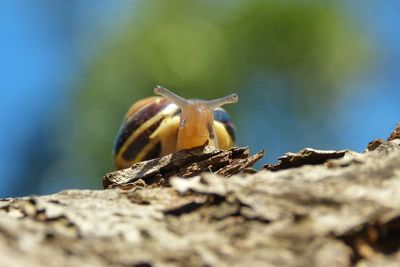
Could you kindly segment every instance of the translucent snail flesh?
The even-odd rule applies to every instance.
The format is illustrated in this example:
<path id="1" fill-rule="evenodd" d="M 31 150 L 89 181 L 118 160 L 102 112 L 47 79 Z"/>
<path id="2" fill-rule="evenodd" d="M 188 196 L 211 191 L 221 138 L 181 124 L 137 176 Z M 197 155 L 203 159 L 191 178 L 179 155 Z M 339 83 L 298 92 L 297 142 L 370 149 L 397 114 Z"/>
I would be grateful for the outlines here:
<path id="1" fill-rule="evenodd" d="M 209 101 L 205 100 L 191 99 L 187 100 L 158 85 L 153 91 L 162 97 L 150 97 L 139 101 L 133 104 L 125 116 L 117 136 L 113 152 L 116 169 L 120 169 L 130 167 L 133 163 L 163 156 L 177 151 L 202 145 L 207 141 L 213 146 L 222 149 L 227 149 L 233 146 L 235 141 L 235 128 L 228 114 L 221 106 L 228 103 L 235 103 L 239 100 L 237 94 L 232 94 L 225 97 Z"/>

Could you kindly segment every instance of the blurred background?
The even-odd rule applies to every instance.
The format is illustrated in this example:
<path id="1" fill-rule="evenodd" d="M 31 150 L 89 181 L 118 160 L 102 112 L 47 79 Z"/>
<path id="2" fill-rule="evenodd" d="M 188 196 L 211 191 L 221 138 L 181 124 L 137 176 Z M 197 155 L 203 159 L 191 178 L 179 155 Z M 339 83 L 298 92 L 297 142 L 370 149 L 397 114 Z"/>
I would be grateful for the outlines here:
<path id="1" fill-rule="evenodd" d="M 275 162 L 280 155 L 307 147 L 323 149 L 350 149 L 362 152 L 368 142 L 378 137 L 386 138 L 400 119 L 400 2 L 395 0 L 379 1 L 234 1 L 161 1 L 108 0 L 95 2 L 87 0 L 53 1 L 7 0 L 2 2 L 0 9 L 0 148 L 0 197 L 53 193 L 68 188 L 100 189 L 103 174 L 113 169 L 112 147 L 123 116 L 133 101 L 152 95 L 154 85 L 160 84 L 187 98 L 216 98 L 235 92 L 241 97 L 238 104 L 226 106 L 237 127 L 237 144 L 243 146 L 249 146 L 253 154 L 264 147 L 266 155 L 262 163 Z"/>

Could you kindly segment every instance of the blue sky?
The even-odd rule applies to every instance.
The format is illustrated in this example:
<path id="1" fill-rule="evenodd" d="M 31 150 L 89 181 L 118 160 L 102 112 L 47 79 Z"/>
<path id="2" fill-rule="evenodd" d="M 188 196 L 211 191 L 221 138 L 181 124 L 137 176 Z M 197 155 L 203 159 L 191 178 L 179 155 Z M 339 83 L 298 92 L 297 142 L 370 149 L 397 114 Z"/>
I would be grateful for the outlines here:
<path id="1" fill-rule="evenodd" d="M 68 105 L 74 84 L 79 82 L 85 65 L 95 54 L 103 39 L 116 31 L 120 22 L 127 16 L 131 15 L 127 6 L 133 5 L 134 1 L 105 1 L 95 6 L 89 1 L 65 1 L 57 5 L 49 1 L 38 2 L 28 1 L 4 1 L 0 10 L 0 56 L 1 60 L 0 67 L 0 146 L 4 152 L 0 154 L 1 183 L 0 198 L 16 194 L 15 185 L 21 182 L 22 177 L 29 175 L 24 168 L 21 155 L 28 144 L 40 141 L 41 134 L 47 131 L 48 123 L 60 108 Z M 334 144 L 337 148 L 348 148 L 361 151 L 370 140 L 379 137 L 386 137 L 400 119 L 400 29 L 399 25 L 400 11 L 400 2 L 395 0 L 382 2 L 372 1 L 352 1 L 346 3 L 346 7 L 360 30 L 364 31 L 375 43 L 378 50 L 378 57 L 375 64 L 349 81 L 345 85 L 343 97 L 335 104 L 337 112 L 332 119 L 332 132 L 339 137 L 340 143 Z M 252 140 L 249 146 L 256 146 L 256 140 Z"/>

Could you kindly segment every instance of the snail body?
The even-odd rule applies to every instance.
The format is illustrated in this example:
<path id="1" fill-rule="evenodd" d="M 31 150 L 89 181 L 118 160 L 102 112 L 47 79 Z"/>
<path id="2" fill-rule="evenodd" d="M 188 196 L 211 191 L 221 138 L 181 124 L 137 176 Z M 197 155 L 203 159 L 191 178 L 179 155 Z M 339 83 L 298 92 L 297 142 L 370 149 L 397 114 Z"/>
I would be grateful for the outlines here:
<path id="1" fill-rule="evenodd" d="M 157 86 L 154 90 L 155 93 L 162 96 L 155 96 L 143 99 L 133 104 L 125 115 L 120 129 L 117 135 L 113 152 L 116 169 L 126 168 L 137 162 L 164 156 L 179 150 L 191 148 L 202 145 L 208 141 L 209 145 L 222 149 L 227 149 L 233 146 L 235 141 L 235 128 L 227 112 L 219 106 L 229 103 L 236 103 L 239 97 L 235 94 L 214 100 L 201 100 L 193 99 L 187 100 L 177 95 L 162 87 Z"/>

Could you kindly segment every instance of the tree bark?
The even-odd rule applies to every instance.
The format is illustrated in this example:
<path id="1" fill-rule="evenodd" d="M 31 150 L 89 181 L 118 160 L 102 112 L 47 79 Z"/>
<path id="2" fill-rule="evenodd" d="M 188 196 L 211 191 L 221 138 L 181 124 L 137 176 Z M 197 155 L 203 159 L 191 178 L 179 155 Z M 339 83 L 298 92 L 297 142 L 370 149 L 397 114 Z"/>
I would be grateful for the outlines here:
<path id="1" fill-rule="evenodd" d="M 323 151 L 307 149 L 295 154 L 286 154 L 278 164 L 267 166 L 259 172 L 245 171 L 260 154 L 252 157 L 243 154 L 244 149 L 238 148 L 238 154 L 215 151 L 211 151 L 212 156 L 185 162 L 184 157 L 179 161 L 153 161 L 150 169 L 154 176 L 144 174 L 136 169 L 128 169 L 106 175 L 104 179 L 105 190 L 68 190 L 52 195 L 5 199 L 0 200 L 0 266 L 195 266 L 398 266 L 400 259 L 400 139 L 393 138 L 370 146 L 367 152 L 361 154 L 349 151 Z M 224 160 L 220 167 L 225 170 L 234 169 L 238 174 L 226 177 L 213 173 L 197 172 L 210 167 L 215 173 L 216 164 Z"/>

